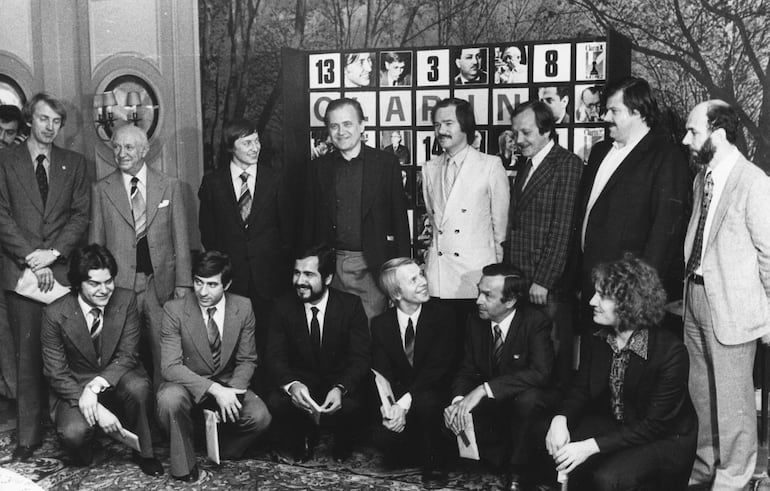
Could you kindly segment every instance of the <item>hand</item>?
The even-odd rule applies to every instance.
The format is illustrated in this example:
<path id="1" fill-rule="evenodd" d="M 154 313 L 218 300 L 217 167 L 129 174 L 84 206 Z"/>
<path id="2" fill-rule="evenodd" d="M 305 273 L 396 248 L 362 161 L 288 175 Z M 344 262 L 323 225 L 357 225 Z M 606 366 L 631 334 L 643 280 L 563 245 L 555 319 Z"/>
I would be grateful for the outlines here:
<path id="1" fill-rule="evenodd" d="M 340 389 L 334 386 L 327 394 L 326 398 L 321 406 L 324 413 L 332 414 L 341 409 L 342 405 L 342 393 Z"/>
<path id="2" fill-rule="evenodd" d="M 97 422 L 97 417 L 98 397 L 88 386 L 85 386 L 78 401 L 78 407 L 86 420 L 90 426 L 94 426 Z"/>
<path id="3" fill-rule="evenodd" d="M 121 434 L 121 436 L 125 437 L 126 433 L 117 417 L 103 406 L 99 403 L 97 413 L 97 418 L 100 428 L 106 433 L 110 433 L 117 432 Z"/>
<path id="4" fill-rule="evenodd" d="M 175 287 L 174 290 L 174 298 L 176 299 L 180 299 L 185 297 L 186 295 L 190 290 L 188 287 Z"/>
<path id="5" fill-rule="evenodd" d="M 246 393 L 246 389 L 238 389 L 225 387 L 216 382 L 207 390 L 215 399 L 220 408 L 220 415 L 223 422 L 231 421 L 236 422 L 243 404 L 238 400 L 237 395 Z"/>
<path id="6" fill-rule="evenodd" d="M 54 279 L 52 271 L 50 268 L 45 267 L 33 272 L 37 278 L 38 282 L 38 287 L 42 293 L 46 293 L 52 290 L 54 285 Z"/>
<path id="7" fill-rule="evenodd" d="M 401 433 L 404 430 L 406 422 L 405 420 L 407 412 L 404 408 L 397 404 L 391 406 L 389 417 L 383 421 L 383 426 L 389 430 L 397 433 Z"/>
<path id="8" fill-rule="evenodd" d="M 570 442 L 570 434 L 567 425 L 566 417 L 562 415 L 558 415 L 553 418 L 546 436 L 545 443 L 548 452 L 553 458 L 562 447 Z"/>
<path id="9" fill-rule="evenodd" d="M 26 264 L 35 272 L 40 269 L 46 267 L 55 262 L 58 257 L 53 252 L 51 249 L 36 249 L 25 257 Z"/>
<path id="10" fill-rule="evenodd" d="M 445 424 L 450 429 L 457 435 L 466 428 L 466 418 L 470 413 L 486 395 L 483 384 L 473 390 L 461 400 L 446 408 L 444 412 Z"/>
<path id="11" fill-rule="evenodd" d="M 595 439 L 591 439 L 565 444 L 556 454 L 555 459 L 557 466 L 556 471 L 569 473 L 591 456 L 599 452 Z"/>
<path id="12" fill-rule="evenodd" d="M 529 299 L 532 304 L 543 305 L 547 304 L 548 289 L 539 285 L 533 282 L 529 290 Z"/>
<path id="13" fill-rule="evenodd" d="M 312 405 L 309 401 L 310 397 L 308 388 L 303 384 L 299 382 L 295 382 L 289 387 L 289 391 L 291 398 L 293 404 L 300 409 L 310 413 L 313 411 Z"/>

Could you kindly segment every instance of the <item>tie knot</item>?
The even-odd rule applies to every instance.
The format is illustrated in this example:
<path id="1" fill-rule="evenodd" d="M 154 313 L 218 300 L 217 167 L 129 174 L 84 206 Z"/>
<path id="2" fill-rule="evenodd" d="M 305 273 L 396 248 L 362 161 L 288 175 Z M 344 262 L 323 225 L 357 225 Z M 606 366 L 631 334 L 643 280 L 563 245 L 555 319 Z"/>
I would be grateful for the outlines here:
<path id="1" fill-rule="evenodd" d="M 132 186 L 136 186 L 140 180 L 135 176 L 131 178 L 130 182 Z"/>
<path id="2" fill-rule="evenodd" d="M 249 175 L 248 172 L 244 171 L 244 172 L 240 174 L 240 178 L 244 184 L 245 183 L 249 180 L 248 179 Z"/>
<path id="3" fill-rule="evenodd" d="M 207 312 L 209 317 L 213 317 L 213 315 L 215 315 L 217 308 L 215 307 L 211 307 L 207 309 Z"/>
<path id="4" fill-rule="evenodd" d="M 46 158 L 46 156 L 42 154 L 39 154 L 36 158 L 37 163 L 42 165 Z"/>
<path id="5" fill-rule="evenodd" d="M 413 322 L 411 318 L 412 317 L 408 318 L 408 320 L 407 327 L 410 328 L 410 327 L 413 328 Z"/>
<path id="6" fill-rule="evenodd" d="M 316 317 L 319 311 L 320 310 L 316 307 L 311 307 L 311 309 L 310 309 L 314 318 Z"/>
<path id="7" fill-rule="evenodd" d="M 101 314 L 101 309 L 95 307 L 90 310 L 91 315 L 93 316 L 94 320 L 98 320 L 100 318 Z"/>
<path id="8" fill-rule="evenodd" d="M 502 335 L 502 331 L 499 325 L 497 324 L 496 323 L 493 327 L 493 330 L 496 337 L 501 337 Z"/>

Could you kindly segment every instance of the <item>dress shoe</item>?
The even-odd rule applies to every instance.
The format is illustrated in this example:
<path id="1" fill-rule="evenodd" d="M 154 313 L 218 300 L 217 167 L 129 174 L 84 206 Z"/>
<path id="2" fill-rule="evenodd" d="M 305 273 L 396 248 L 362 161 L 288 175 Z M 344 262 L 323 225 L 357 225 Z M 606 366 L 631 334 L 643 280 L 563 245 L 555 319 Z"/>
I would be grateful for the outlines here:
<path id="1" fill-rule="evenodd" d="M 341 463 L 347 460 L 351 456 L 352 452 L 352 448 L 350 443 L 344 442 L 335 442 L 332 450 L 332 454 L 333 460 L 337 463 Z"/>
<path id="2" fill-rule="evenodd" d="M 27 446 L 19 445 L 14 449 L 12 456 L 12 461 L 25 462 L 32 458 L 33 454 L 36 449 L 40 448 L 40 445 Z"/>
<path id="3" fill-rule="evenodd" d="M 446 473 L 438 470 L 432 469 L 425 469 L 422 471 L 421 478 L 422 484 L 425 489 L 441 489 L 447 487 L 448 481 Z"/>
<path id="4" fill-rule="evenodd" d="M 164 470 L 162 464 L 157 458 L 151 457 L 146 458 L 134 452 L 133 458 L 134 462 L 138 465 L 142 472 L 147 475 L 156 477 L 164 474 Z"/>
<path id="5" fill-rule="evenodd" d="M 504 490 L 509 491 L 521 491 L 524 489 L 521 483 L 521 479 L 519 475 L 511 473 L 506 476 L 506 478 Z"/>
<path id="6" fill-rule="evenodd" d="M 303 437 L 294 454 L 295 463 L 305 463 L 313 459 L 315 448 L 318 443 L 318 439 L 317 435 L 311 435 L 313 434 Z"/>
<path id="7" fill-rule="evenodd" d="M 191 469 L 190 473 L 183 476 L 171 476 L 175 479 L 180 481 L 189 483 L 196 482 L 199 477 L 199 472 L 197 464 Z"/>

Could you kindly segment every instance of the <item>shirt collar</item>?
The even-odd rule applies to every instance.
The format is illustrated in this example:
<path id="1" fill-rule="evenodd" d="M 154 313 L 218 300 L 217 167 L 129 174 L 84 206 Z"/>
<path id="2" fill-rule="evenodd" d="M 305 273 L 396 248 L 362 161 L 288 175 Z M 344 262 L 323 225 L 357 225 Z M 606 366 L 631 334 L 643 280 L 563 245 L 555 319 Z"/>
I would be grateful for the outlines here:
<path id="1" fill-rule="evenodd" d="M 739 151 L 736 147 L 733 147 L 720 158 L 718 160 L 714 159 L 709 163 L 708 167 L 711 171 L 712 177 L 715 180 L 726 180 L 729 174 L 741 155 Z"/>
<path id="2" fill-rule="evenodd" d="M 319 311 L 319 313 L 324 314 L 326 310 L 328 302 L 329 296 L 329 290 L 327 289 L 324 293 L 319 302 L 315 305 L 308 302 L 304 302 L 304 306 L 306 313 L 311 313 L 311 308 L 316 307 Z"/>
<path id="3" fill-rule="evenodd" d="M 51 145 L 42 146 L 44 147 L 43 151 L 39 151 L 35 148 L 32 147 L 30 139 L 28 137 L 27 141 L 26 146 L 33 162 L 37 165 L 36 159 L 38 155 L 43 155 L 46 157 L 46 161 L 50 163 L 51 149 Z"/>
<path id="4" fill-rule="evenodd" d="M 396 308 L 397 318 L 399 326 L 403 332 L 406 328 L 410 318 L 412 319 L 413 327 L 416 331 L 417 324 L 421 313 L 422 306 L 420 305 L 414 313 L 409 316 L 397 307 Z"/>
<path id="5" fill-rule="evenodd" d="M 549 140 L 549 142 L 536 154 L 532 158 L 532 164 L 533 168 L 535 168 L 540 165 L 540 164 L 551 150 L 554 146 L 555 143 L 554 140 Z"/>
<path id="6" fill-rule="evenodd" d="M 257 170 L 257 164 L 247 166 L 244 170 L 237 165 L 231 161 L 230 166 L 230 170 L 232 178 L 235 182 L 236 179 L 240 180 L 240 175 L 244 172 L 248 173 L 250 177 L 256 178 Z"/>
<path id="7" fill-rule="evenodd" d="M 621 146 L 617 141 L 613 141 L 612 146 L 615 150 L 627 150 L 629 151 L 635 147 L 649 132 L 651 128 L 646 128 L 645 131 L 635 138 L 628 141 L 625 145 Z"/>
<path id="8" fill-rule="evenodd" d="M 147 165 L 143 162 L 141 167 L 135 176 L 133 176 L 126 172 L 121 172 L 123 177 L 124 182 L 127 186 L 130 185 L 130 182 L 133 177 L 137 178 L 140 184 L 146 186 L 147 182 Z"/>
<path id="9" fill-rule="evenodd" d="M 472 147 L 471 145 L 466 145 L 465 147 L 454 155 L 452 155 L 448 152 L 446 152 L 446 157 L 445 162 L 449 162 L 450 159 L 454 160 L 458 165 L 458 166 L 462 164 L 465 160 L 469 152 Z"/>
<path id="10" fill-rule="evenodd" d="M 634 353 L 642 359 L 647 360 L 649 339 L 649 332 L 648 328 L 640 328 L 634 331 L 623 349 L 618 350 L 615 332 L 611 328 L 606 328 L 598 331 L 595 335 L 600 337 L 606 341 L 613 351 L 615 353 L 626 351 Z"/>
<path id="11" fill-rule="evenodd" d="M 105 307 L 93 306 L 84 301 L 79 292 L 77 295 L 78 302 L 85 319 L 87 315 L 90 315 L 92 309 L 95 308 L 99 309 L 103 318 L 104 308 Z"/>
<path id="12" fill-rule="evenodd" d="M 492 333 L 494 337 L 494 326 L 495 324 L 499 325 L 502 332 L 502 336 L 503 340 L 507 339 L 507 336 L 514 317 L 516 313 L 516 309 L 515 309 L 497 324 L 493 320 L 490 325 L 490 329 L 492 329 Z"/>
<path id="13" fill-rule="evenodd" d="M 224 313 L 225 306 L 226 302 L 226 295 L 223 295 L 219 302 L 212 306 L 204 307 L 198 304 L 203 316 L 204 320 L 208 320 L 208 309 L 213 307 L 217 309 L 216 312 L 217 314 Z"/>

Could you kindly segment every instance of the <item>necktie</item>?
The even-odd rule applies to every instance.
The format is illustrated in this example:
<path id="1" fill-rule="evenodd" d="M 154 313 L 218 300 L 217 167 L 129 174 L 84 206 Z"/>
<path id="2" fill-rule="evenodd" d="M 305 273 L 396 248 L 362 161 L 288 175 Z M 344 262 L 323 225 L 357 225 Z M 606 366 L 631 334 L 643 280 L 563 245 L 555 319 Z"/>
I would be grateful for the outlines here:
<path id="1" fill-rule="evenodd" d="M 100 345 L 101 323 L 101 310 L 98 308 L 93 308 L 89 311 L 93 318 L 93 320 L 89 330 L 92 342 L 98 358 L 100 358 Z"/>
<path id="2" fill-rule="evenodd" d="M 215 368 L 218 369 L 220 365 L 221 347 L 221 339 L 219 333 L 218 327 L 214 319 L 214 316 L 216 312 L 216 307 L 211 307 L 207 309 L 208 316 L 207 329 L 207 333 Z"/>
<path id="3" fill-rule="evenodd" d="M 316 307 L 311 307 L 312 317 L 310 324 L 310 330 L 311 342 L 314 354 L 318 358 L 320 358 L 321 345 L 321 341 L 320 324 L 317 315 L 320 310 Z"/>
<path id="4" fill-rule="evenodd" d="M 134 220 L 135 231 L 137 242 L 146 235 L 146 204 L 138 185 L 139 181 L 137 177 L 132 177 L 130 182 L 131 186 L 130 192 L 131 198 L 132 213 Z"/>
<path id="5" fill-rule="evenodd" d="M 243 223 L 246 224 L 251 210 L 252 198 L 248 185 L 248 173 L 244 171 L 240 176 L 242 182 L 238 204 L 241 218 Z"/>
<path id="6" fill-rule="evenodd" d="M 414 365 L 414 351 L 415 333 L 413 324 L 411 318 L 409 318 L 407 326 L 404 337 L 404 345 L 405 353 L 410 365 Z"/>
<path id="7" fill-rule="evenodd" d="M 703 234 L 713 191 L 713 181 L 710 169 L 706 174 L 702 199 L 701 212 L 691 253 L 687 265 L 686 271 L 688 276 L 692 275 L 700 265 L 704 239 Z"/>
<path id="8" fill-rule="evenodd" d="M 45 169 L 44 162 L 46 158 L 44 155 L 40 154 L 36 158 L 37 163 L 35 172 L 36 176 L 36 179 L 44 207 L 45 207 L 49 188 L 47 174 Z"/>
<path id="9" fill-rule="evenodd" d="M 515 197 L 517 201 L 521 198 L 525 184 L 531 170 L 532 166 L 532 160 L 529 158 L 527 158 L 521 169 L 517 174 L 515 184 Z"/>
<path id="10" fill-rule="evenodd" d="M 493 360 L 495 369 L 499 368 L 500 363 L 502 359 L 502 355 L 503 347 L 504 343 L 502 337 L 502 331 L 499 325 L 495 324 L 493 327 L 494 336 L 493 347 Z"/>
<path id="11" fill-rule="evenodd" d="M 453 159 L 449 159 L 445 167 L 444 172 L 444 180 L 443 185 L 444 197 L 444 201 L 447 200 L 454 184 L 458 170 L 457 163 Z"/>

